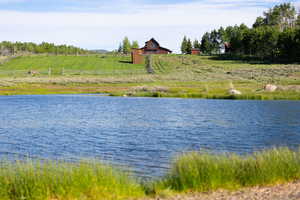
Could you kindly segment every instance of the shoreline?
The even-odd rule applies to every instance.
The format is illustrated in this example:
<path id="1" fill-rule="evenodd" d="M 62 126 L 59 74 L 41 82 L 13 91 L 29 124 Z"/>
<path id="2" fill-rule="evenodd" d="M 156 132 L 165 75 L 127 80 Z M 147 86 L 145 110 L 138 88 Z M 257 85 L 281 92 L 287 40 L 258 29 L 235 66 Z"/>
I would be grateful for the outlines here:
<path id="1" fill-rule="evenodd" d="M 140 199 L 141 200 L 158 200 L 156 199 L 165 200 L 221 200 L 219 199 L 226 200 L 249 200 L 247 199 L 256 200 L 281 200 L 285 199 L 294 200 L 300 200 L 300 180 L 296 180 L 298 181 L 294 181 L 286 183 L 281 183 L 273 185 L 267 186 L 258 186 L 246 188 L 241 189 L 236 191 L 224 190 L 220 190 L 212 192 L 201 193 L 197 193 L 193 192 L 184 194 L 162 195 L 160 197 Z"/>
<path id="2" fill-rule="evenodd" d="M 227 88 L 228 82 L 221 81 L 217 82 L 146 82 L 136 82 L 132 81 L 126 82 L 106 82 L 102 79 L 83 77 L 85 78 L 75 77 L 65 79 L 61 77 L 56 78 L 45 78 L 15 79 L 0 79 L 0 96 L 17 95 L 40 95 L 63 94 L 103 94 L 111 96 L 128 97 L 144 97 L 167 98 L 179 98 L 202 99 L 244 100 L 300 100 L 300 91 L 283 90 L 272 92 L 268 92 L 263 90 L 262 86 L 258 86 L 254 83 L 236 82 L 234 84 L 238 90 L 243 93 L 240 95 L 230 95 Z"/>
<path id="3" fill-rule="evenodd" d="M 172 162 L 171 167 L 165 175 L 159 178 L 148 181 L 139 180 L 136 176 L 128 171 L 111 165 L 104 164 L 100 161 L 94 160 L 74 162 L 45 160 L 17 160 L 13 161 L 5 160 L 1 160 L 0 165 L 0 200 L 23 199 L 40 199 L 51 200 L 77 199 L 134 200 L 151 200 L 156 199 L 167 200 L 242 199 L 273 200 L 280 200 L 284 197 L 291 199 L 300 199 L 300 150 L 294 151 L 287 148 L 279 148 L 260 151 L 252 154 L 241 156 L 234 154 L 212 154 L 205 152 L 191 152 L 180 155 Z"/>
<path id="4" fill-rule="evenodd" d="M 107 96 L 116 97 L 133 98 L 137 97 L 160 98 L 169 98 L 192 99 L 196 99 L 219 100 L 245 100 L 268 101 L 300 101 L 300 93 L 294 93 L 290 96 L 276 95 L 270 97 L 262 95 L 246 95 L 248 94 L 242 95 L 221 95 L 217 94 L 207 95 L 200 93 L 185 93 L 181 94 L 165 93 L 150 92 L 144 93 L 139 94 L 129 95 L 125 92 L 125 93 L 114 92 L 112 93 L 104 91 L 92 91 L 88 88 L 86 92 L 84 89 L 78 89 L 81 91 L 73 91 L 65 88 L 61 91 L 48 91 L 41 88 L 40 91 L 34 91 L 27 92 L 15 90 L 6 90 L 0 88 L 0 96 L 8 96 L 31 95 L 84 95 Z"/>

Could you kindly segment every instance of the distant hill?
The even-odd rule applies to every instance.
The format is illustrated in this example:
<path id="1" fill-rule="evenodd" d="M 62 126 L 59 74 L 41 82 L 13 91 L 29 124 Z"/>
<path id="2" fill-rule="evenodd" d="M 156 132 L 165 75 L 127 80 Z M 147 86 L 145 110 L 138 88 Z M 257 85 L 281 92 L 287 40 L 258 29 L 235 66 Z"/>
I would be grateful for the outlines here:
<path id="1" fill-rule="evenodd" d="M 111 52 L 103 49 L 97 49 L 95 50 L 90 50 L 91 52 L 100 53 L 107 53 Z"/>

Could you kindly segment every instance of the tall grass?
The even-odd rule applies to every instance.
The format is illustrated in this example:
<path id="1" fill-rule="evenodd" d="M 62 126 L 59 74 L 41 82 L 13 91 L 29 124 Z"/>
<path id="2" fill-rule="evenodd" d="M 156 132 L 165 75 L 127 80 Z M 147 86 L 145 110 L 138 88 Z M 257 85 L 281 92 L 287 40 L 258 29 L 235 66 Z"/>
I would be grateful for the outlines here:
<path id="1" fill-rule="evenodd" d="M 49 199 L 53 200 L 66 199 L 106 199 L 110 200 L 126 199 L 143 196 L 144 194 L 141 186 L 127 174 L 111 167 L 97 162 L 84 162 L 73 164 L 64 162 L 44 161 L 8 162 L 1 162 L 0 169 L 0 200 L 17 200 L 21 199 L 32 200 L 42 200 Z"/>
<path id="2" fill-rule="evenodd" d="M 142 198 L 147 194 L 151 195 L 156 194 L 173 194 L 177 192 L 187 192 L 191 191 L 204 192 L 220 189 L 238 189 L 242 187 L 247 187 L 280 183 L 300 179 L 300 151 L 293 151 L 286 148 L 275 149 L 267 150 L 244 156 L 233 154 L 212 154 L 205 152 L 193 152 L 184 154 L 178 157 L 171 166 L 171 168 L 168 173 L 157 181 L 142 183 L 138 182 L 127 173 L 106 165 L 96 162 L 88 162 L 72 163 L 57 161 L 19 161 L 15 162 L 7 161 L 2 161 L 0 165 L 0 200 L 18 200 L 22 199 L 31 200 L 73 200 L 77 199 L 84 200 L 94 200 L 98 199 L 109 200 L 137 199 Z"/>
<path id="3" fill-rule="evenodd" d="M 245 156 L 241 156 L 234 154 L 229 154 L 215 155 L 207 153 L 194 152 L 185 154 L 177 158 L 168 174 L 160 183 L 159 187 L 166 188 L 170 188 L 177 191 L 188 191 L 192 190 L 201 192 L 219 189 L 237 189 L 241 187 L 247 187 L 259 185 L 265 185 L 278 183 L 295 180 L 300 178 L 300 151 L 295 152 L 290 150 L 287 148 L 281 148 L 279 149 L 271 149 Z"/>

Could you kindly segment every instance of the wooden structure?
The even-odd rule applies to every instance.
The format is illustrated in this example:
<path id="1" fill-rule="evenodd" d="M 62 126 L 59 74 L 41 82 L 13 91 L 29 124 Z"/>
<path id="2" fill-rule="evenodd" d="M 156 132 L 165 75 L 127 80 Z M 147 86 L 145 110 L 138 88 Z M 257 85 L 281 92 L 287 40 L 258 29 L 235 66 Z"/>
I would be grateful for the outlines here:
<path id="1" fill-rule="evenodd" d="M 133 64 L 142 64 L 144 61 L 144 56 L 142 55 L 157 54 L 167 54 L 172 53 L 172 51 L 166 48 L 160 46 L 160 44 L 153 38 L 151 39 L 145 43 L 145 46 L 139 49 L 132 49 L 132 60 Z"/>
<path id="2" fill-rule="evenodd" d="M 132 57 L 132 63 L 135 64 L 143 64 L 144 62 L 143 51 L 140 49 L 132 49 L 131 55 Z"/>
<path id="3" fill-rule="evenodd" d="M 228 42 L 226 42 L 224 43 L 225 53 L 230 53 L 231 51 L 231 44 Z"/>
<path id="4" fill-rule="evenodd" d="M 160 44 L 153 38 L 151 39 L 144 44 L 146 45 L 142 48 L 141 49 L 143 52 L 143 54 L 167 54 L 172 53 L 172 51 L 166 48 L 160 46 Z"/>
<path id="5" fill-rule="evenodd" d="M 200 49 L 194 48 L 191 50 L 191 55 L 200 55 L 201 53 Z"/>

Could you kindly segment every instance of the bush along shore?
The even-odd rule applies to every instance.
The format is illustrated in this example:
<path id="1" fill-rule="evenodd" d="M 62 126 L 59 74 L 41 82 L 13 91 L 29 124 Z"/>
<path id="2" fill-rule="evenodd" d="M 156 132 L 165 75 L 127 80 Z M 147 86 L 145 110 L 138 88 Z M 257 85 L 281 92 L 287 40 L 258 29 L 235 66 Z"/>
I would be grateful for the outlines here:
<path id="1" fill-rule="evenodd" d="M 300 179 L 300 150 L 294 151 L 287 148 L 278 148 L 259 152 L 249 155 L 242 156 L 234 154 L 212 154 L 205 152 L 192 152 L 181 155 L 173 162 L 169 171 L 165 176 L 153 181 L 146 183 L 142 183 L 128 173 L 107 165 L 102 164 L 98 161 L 88 162 L 71 163 L 60 161 L 2 161 L 0 167 L 0 199 L 5 200 L 26 199 L 30 200 L 91 199 L 140 199 L 149 198 L 155 196 L 161 196 L 179 194 L 188 194 L 192 192 L 207 192 L 216 191 L 220 189 L 233 190 L 237 190 L 245 187 L 262 186 L 266 186 L 294 181 Z"/>

